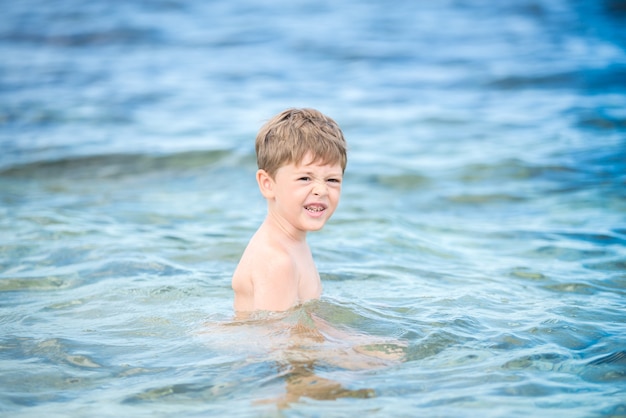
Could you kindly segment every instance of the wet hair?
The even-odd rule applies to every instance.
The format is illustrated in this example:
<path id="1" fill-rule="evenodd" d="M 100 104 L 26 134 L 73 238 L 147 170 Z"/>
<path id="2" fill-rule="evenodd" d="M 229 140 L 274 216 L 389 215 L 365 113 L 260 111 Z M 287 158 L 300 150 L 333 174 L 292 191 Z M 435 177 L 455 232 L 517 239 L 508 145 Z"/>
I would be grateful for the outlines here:
<path id="1" fill-rule="evenodd" d="M 299 109 L 291 108 L 284 111 L 275 116 L 263 125 L 258 132 L 255 144 L 258 168 L 265 170 L 272 178 L 280 167 L 291 163 L 300 164 L 308 153 L 311 153 L 312 161 L 321 164 L 339 164 L 344 172 L 347 162 L 347 146 L 342 132 L 337 123 L 329 117 L 314 109 Z"/>

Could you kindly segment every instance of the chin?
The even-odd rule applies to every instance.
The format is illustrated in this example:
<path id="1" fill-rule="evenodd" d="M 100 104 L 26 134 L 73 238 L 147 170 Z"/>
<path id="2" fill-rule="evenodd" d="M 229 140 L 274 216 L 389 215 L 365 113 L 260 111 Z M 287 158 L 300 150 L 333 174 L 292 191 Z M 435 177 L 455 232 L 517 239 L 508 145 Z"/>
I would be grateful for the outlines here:
<path id="1" fill-rule="evenodd" d="M 306 228 L 307 231 L 312 232 L 318 231 L 322 229 L 325 225 L 325 223 L 324 223 L 320 225 L 314 225 Z"/>

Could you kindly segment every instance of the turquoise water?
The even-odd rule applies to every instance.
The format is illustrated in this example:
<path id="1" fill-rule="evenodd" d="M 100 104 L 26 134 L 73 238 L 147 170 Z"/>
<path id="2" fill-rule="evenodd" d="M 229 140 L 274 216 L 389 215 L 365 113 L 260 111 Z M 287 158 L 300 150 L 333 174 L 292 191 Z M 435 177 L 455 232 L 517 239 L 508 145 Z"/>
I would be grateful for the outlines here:
<path id="1" fill-rule="evenodd" d="M 626 48 L 624 1 L 592 1 L 432 2 L 289 2 L 215 1 L 45 2 L 32 0 L 3 5 L 0 30 L 0 416 L 291 416 L 624 416 L 626 412 Z M 324 298 L 286 313 L 233 321 L 230 278 L 245 245 L 265 215 L 265 205 L 255 185 L 254 136 L 261 123 L 291 105 L 315 107 L 337 119 L 351 147 L 341 204 L 327 228 L 309 237 L 324 285 Z"/>

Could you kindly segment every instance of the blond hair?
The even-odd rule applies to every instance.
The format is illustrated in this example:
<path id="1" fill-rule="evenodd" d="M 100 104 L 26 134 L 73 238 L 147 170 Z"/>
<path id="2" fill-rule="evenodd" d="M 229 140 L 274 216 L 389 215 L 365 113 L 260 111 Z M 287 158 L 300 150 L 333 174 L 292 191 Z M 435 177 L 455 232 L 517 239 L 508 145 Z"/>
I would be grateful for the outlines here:
<path id="1" fill-rule="evenodd" d="M 347 162 L 347 145 L 341 130 L 336 122 L 315 109 L 298 109 L 292 108 L 284 111 L 275 116 L 263 125 L 258 132 L 255 143 L 258 168 L 265 170 L 272 178 L 280 167 L 291 163 L 300 164 L 309 152 L 313 161 L 322 164 L 339 164 L 344 172 Z"/>

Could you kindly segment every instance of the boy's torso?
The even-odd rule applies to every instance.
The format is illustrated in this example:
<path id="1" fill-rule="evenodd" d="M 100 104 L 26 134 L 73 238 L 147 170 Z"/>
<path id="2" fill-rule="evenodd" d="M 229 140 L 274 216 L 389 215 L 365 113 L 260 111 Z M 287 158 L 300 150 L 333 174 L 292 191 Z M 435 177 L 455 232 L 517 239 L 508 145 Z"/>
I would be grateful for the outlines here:
<path id="1" fill-rule="evenodd" d="M 294 287 L 290 297 L 294 300 L 282 301 L 289 308 L 312 299 L 318 299 L 321 295 L 322 287 L 319 275 L 308 246 L 306 242 L 294 243 L 276 237 L 271 230 L 261 227 L 251 240 L 243 255 L 232 279 L 232 286 L 235 292 L 235 311 L 252 311 L 256 309 L 255 296 L 255 286 L 258 282 L 269 283 L 281 283 L 280 285 Z M 284 278 L 258 277 L 264 274 L 263 266 L 276 258 L 285 258 L 289 259 L 293 266 L 293 274 L 285 284 Z M 284 310 L 282 309 L 266 309 L 270 310 Z"/>

